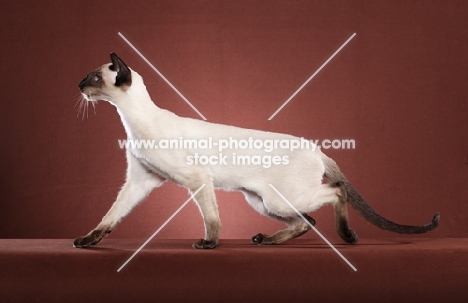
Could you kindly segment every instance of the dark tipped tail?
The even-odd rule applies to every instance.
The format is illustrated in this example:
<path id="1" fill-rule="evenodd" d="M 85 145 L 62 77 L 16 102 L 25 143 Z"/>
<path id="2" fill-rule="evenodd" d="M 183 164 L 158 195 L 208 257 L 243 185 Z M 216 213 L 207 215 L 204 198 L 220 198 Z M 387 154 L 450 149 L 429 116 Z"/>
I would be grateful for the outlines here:
<path id="1" fill-rule="evenodd" d="M 377 226 L 381 229 L 403 234 L 416 234 L 425 233 L 429 231 L 433 230 L 437 227 L 440 218 L 440 214 L 438 213 L 433 217 L 432 222 L 424 225 L 418 226 L 403 225 L 395 223 L 385 218 L 380 215 L 373 209 L 370 206 L 355 189 L 349 182 L 343 182 L 346 191 L 348 196 L 348 201 L 355 210 L 367 220 L 371 223 Z"/>
<path id="2" fill-rule="evenodd" d="M 334 160 L 329 158 L 324 155 L 322 159 L 323 159 L 325 166 L 325 175 L 330 182 L 334 183 L 339 182 L 345 189 L 348 197 L 348 201 L 353 208 L 368 221 L 381 229 L 403 234 L 418 234 L 427 232 L 435 229 L 438 225 L 440 218 L 440 213 L 438 213 L 433 217 L 432 222 L 424 225 L 418 226 L 403 225 L 395 223 L 387 219 L 380 215 L 370 206 L 350 183 L 342 173 Z"/>

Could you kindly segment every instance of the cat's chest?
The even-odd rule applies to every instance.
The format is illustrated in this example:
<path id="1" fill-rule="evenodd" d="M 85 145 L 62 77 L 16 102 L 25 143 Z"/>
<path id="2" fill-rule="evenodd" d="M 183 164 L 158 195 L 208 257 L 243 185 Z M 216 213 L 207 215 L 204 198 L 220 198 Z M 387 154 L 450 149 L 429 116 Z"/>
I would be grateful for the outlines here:
<path id="1" fill-rule="evenodd" d="M 151 143 L 154 143 L 154 140 L 149 139 L 145 134 L 137 129 L 129 127 L 126 123 L 122 123 L 124 124 L 127 136 L 127 142 L 126 149 L 134 156 L 138 159 L 148 159 L 148 153 L 147 149 L 151 147 Z"/>

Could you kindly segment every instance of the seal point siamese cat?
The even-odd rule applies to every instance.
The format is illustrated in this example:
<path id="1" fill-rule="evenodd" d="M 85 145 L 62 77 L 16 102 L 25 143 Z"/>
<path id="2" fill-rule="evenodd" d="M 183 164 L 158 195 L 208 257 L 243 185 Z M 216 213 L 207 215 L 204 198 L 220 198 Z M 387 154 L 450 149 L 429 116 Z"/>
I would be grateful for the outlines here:
<path id="1" fill-rule="evenodd" d="M 221 226 L 215 194 L 215 188 L 241 191 L 250 205 L 261 214 L 284 223 L 288 227 L 271 235 L 259 234 L 252 237 L 252 243 L 262 245 L 277 244 L 300 236 L 307 232 L 316 221 L 306 214 L 324 205 L 332 205 L 334 209 L 337 233 L 346 243 L 355 244 L 358 240 L 357 234 L 349 228 L 347 202 L 364 218 L 381 229 L 404 234 L 416 234 L 431 231 L 438 226 L 440 214 L 436 214 L 429 224 L 418 226 L 410 226 L 397 224 L 383 217 L 371 208 L 341 172 L 335 161 L 325 155 L 320 149 L 276 149 L 275 154 L 287 160 L 287 164 L 273 165 L 267 169 L 261 165 L 232 165 L 235 154 L 268 155 L 265 150 L 244 150 L 233 148 L 222 151 L 229 156 L 223 165 L 204 165 L 187 162 L 188 157 L 196 153 L 208 155 L 218 155 L 218 149 L 151 149 L 126 147 L 126 156 L 128 165 L 126 181 L 112 206 L 97 227 L 87 234 L 74 240 L 74 247 L 85 248 L 96 244 L 113 231 L 119 222 L 155 188 L 169 179 L 188 189 L 192 194 L 197 192 L 194 198 L 203 218 L 205 230 L 204 238 L 194 242 L 193 247 L 199 249 L 212 249 L 218 245 Z M 298 140 L 294 136 L 223 125 L 178 116 L 155 105 L 148 92 L 140 75 L 125 64 L 116 54 L 111 53 L 111 63 L 103 65 L 86 76 L 78 85 L 83 97 L 84 106 L 99 100 L 107 101 L 116 107 L 128 137 L 132 140 L 154 140 L 188 138 L 193 139 L 206 139 L 210 137 L 215 141 L 229 138 L 239 140 L 254 138 L 258 140 Z M 273 185 L 309 222 L 308 223 L 279 196 L 269 184 Z M 323 182 L 324 176 L 329 182 Z"/>

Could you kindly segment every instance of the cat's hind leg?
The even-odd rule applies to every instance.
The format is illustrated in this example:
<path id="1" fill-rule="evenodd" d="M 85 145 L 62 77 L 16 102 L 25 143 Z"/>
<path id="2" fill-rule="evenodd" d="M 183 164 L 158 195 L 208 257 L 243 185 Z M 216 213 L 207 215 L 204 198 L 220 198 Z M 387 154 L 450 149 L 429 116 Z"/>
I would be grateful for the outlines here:
<path id="1" fill-rule="evenodd" d="M 260 233 L 252 237 L 252 241 L 254 244 L 265 245 L 269 245 L 278 244 L 297 237 L 301 236 L 311 229 L 308 223 L 305 222 L 301 216 L 293 217 L 287 217 L 285 218 L 273 215 L 268 216 L 274 219 L 283 222 L 289 227 L 278 231 L 271 235 L 268 235 Z M 306 214 L 301 214 L 313 225 L 315 225 L 315 220 Z"/>
<path id="2" fill-rule="evenodd" d="M 309 200 L 311 202 L 295 205 L 300 212 L 308 212 L 320 208 L 321 206 L 330 204 L 334 206 L 335 211 L 336 229 L 339 236 L 346 242 L 352 244 L 357 243 L 358 239 L 356 233 L 349 228 L 347 206 L 347 195 L 344 187 L 342 183 L 339 182 L 330 184 L 322 184 L 311 190 Z M 271 214 L 270 217 L 276 216 L 281 219 L 282 218 L 294 217 L 295 211 L 283 200 L 278 196 L 272 195 L 266 192 L 267 196 L 263 200 L 267 212 Z M 302 225 L 297 225 L 294 220 L 284 222 L 290 226 L 287 230 L 279 231 L 272 236 L 266 237 L 261 234 L 254 237 L 252 241 L 261 241 L 261 244 L 274 244 L 287 240 L 287 236 L 292 237 L 297 234 L 300 235 L 298 228 Z M 302 198 L 294 199 L 295 192 L 290 190 L 287 196 L 293 204 Z"/>
<path id="3" fill-rule="evenodd" d="M 311 228 L 309 224 L 303 220 L 300 216 L 293 216 L 283 217 L 270 213 L 265 207 L 262 198 L 254 192 L 246 190 L 242 190 L 249 204 L 260 213 L 271 218 L 284 223 L 289 227 L 278 231 L 272 235 L 268 235 L 260 233 L 252 237 L 252 241 L 254 244 L 269 245 L 278 244 L 294 238 L 296 238 L 306 233 Z M 301 214 L 307 219 L 310 224 L 315 225 L 316 221 L 311 217 L 306 214 Z"/>
<path id="4" fill-rule="evenodd" d="M 119 222 L 137 205 L 156 187 L 162 184 L 166 180 L 152 173 L 144 166 L 134 156 L 127 152 L 127 159 L 128 163 L 127 178 L 126 182 L 120 191 L 115 202 L 97 227 L 86 235 L 75 239 L 73 245 L 77 248 L 86 248 L 100 242 L 106 235 L 110 234 Z"/>
<path id="5" fill-rule="evenodd" d="M 356 244 L 358 240 L 358 236 L 354 231 L 349 228 L 349 223 L 347 207 L 347 195 L 344 187 L 341 182 L 337 182 L 330 185 L 335 188 L 339 189 L 339 193 L 337 194 L 339 198 L 338 202 L 334 204 L 335 214 L 335 218 L 336 230 L 339 236 L 346 242 L 350 244 Z"/>

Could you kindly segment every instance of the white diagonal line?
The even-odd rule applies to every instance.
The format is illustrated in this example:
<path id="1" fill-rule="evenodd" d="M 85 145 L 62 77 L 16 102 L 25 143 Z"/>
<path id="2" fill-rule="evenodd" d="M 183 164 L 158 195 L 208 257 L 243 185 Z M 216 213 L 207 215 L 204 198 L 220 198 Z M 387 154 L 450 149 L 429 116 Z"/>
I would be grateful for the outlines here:
<path id="1" fill-rule="evenodd" d="M 269 184 L 270 187 L 288 204 L 305 222 L 323 239 L 328 245 L 330 247 L 351 267 L 354 271 L 358 271 L 357 270 L 340 252 L 322 235 L 301 213 L 283 196 L 272 184 Z"/>
<path id="2" fill-rule="evenodd" d="M 148 60 L 146 58 L 125 36 L 121 33 L 119 31 L 118 35 L 136 52 L 153 70 L 171 87 L 188 105 L 204 120 L 207 120 L 195 106 L 184 96 L 177 89 L 170 81 L 166 79 L 153 64 Z"/>
<path id="3" fill-rule="evenodd" d="M 182 205 L 179 209 L 177 209 L 175 213 L 164 222 L 161 226 L 147 241 L 143 243 L 138 250 L 134 252 L 134 254 L 116 271 L 119 272 L 138 254 L 155 236 L 173 219 L 190 201 L 190 200 L 194 198 L 194 197 L 205 185 L 206 184 L 202 184 L 200 188 L 191 195 Z"/>
<path id="4" fill-rule="evenodd" d="M 313 79 L 336 55 L 346 46 L 351 39 L 353 39 L 356 34 L 357 33 L 354 33 L 334 54 L 310 77 L 309 78 L 304 84 L 300 87 L 296 91 L 289 99 L 284 102 L 282 106 L 280 106 L 277 110 L 268 120 L 272 120 L 292 99 Z"/>

